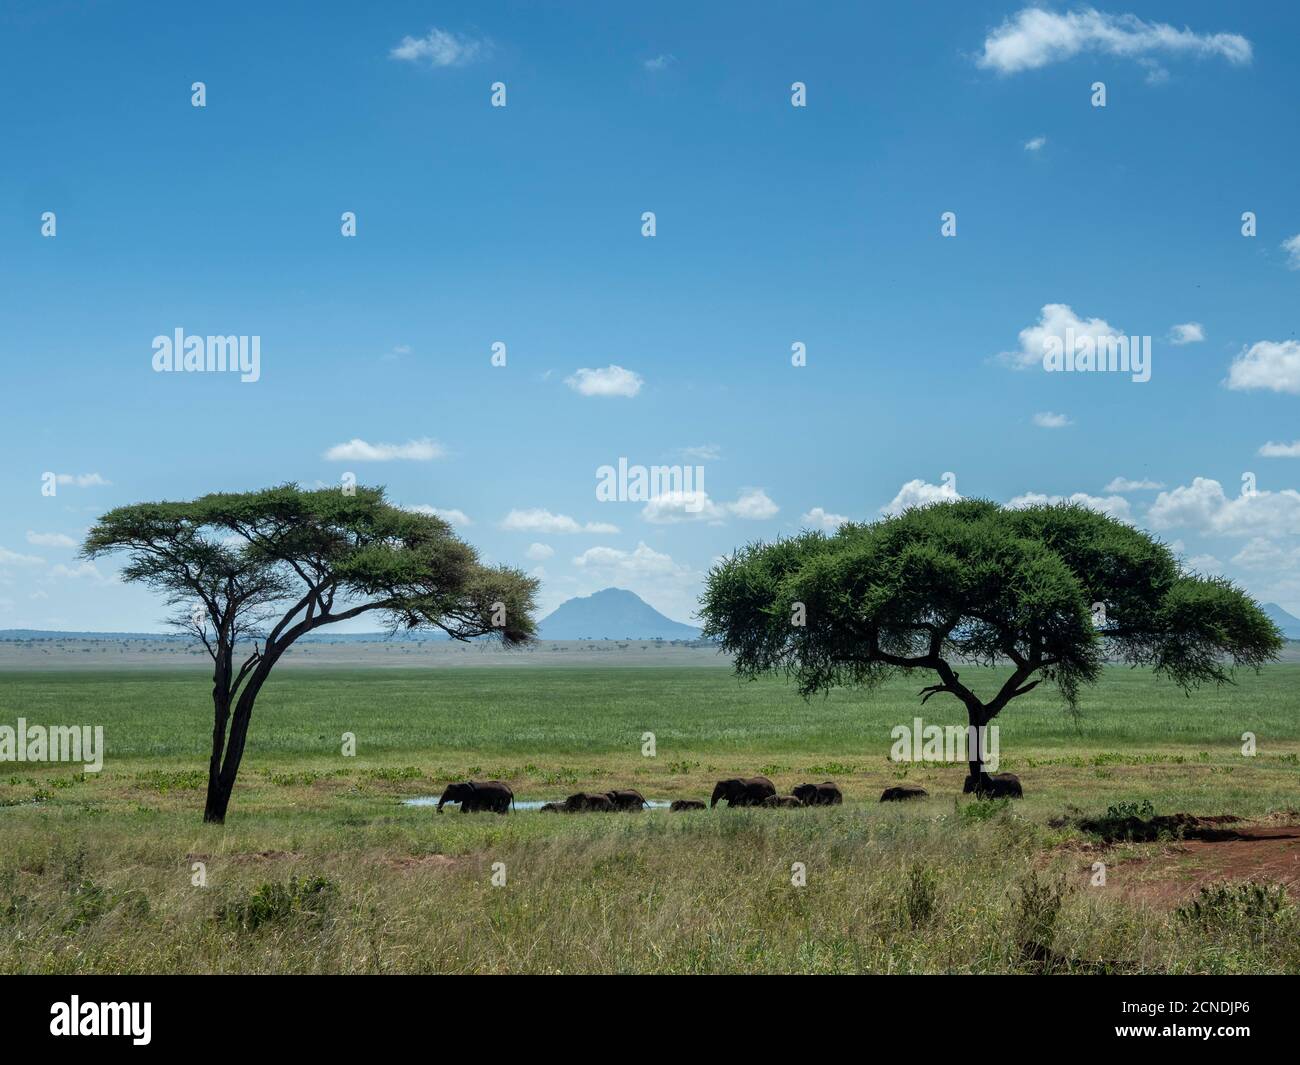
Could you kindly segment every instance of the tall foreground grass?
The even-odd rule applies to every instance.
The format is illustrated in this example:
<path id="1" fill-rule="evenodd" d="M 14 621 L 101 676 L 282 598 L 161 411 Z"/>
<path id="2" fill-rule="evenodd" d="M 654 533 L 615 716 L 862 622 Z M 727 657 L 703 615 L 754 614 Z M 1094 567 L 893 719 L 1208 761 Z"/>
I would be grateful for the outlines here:
<path id="1" fill-rule="evenodd" d="M 869 700 L 850 692 L 805 704 L 778 682 L 741 686 L 720 670 L 533 670 L 327 671 L 285 674 L 260 703 L 227 826 L 202 825 L 204 682 L 196 675 L 0 675 L 0 722 L 104 723 L 110 753 L 97 777 L 66 766 L 0 765 L 0 972 L 1300 972 L 1300 929 L 1293 900 L 1262 906 L 1218 896 L 1188 917 L 1088 883 L 1096 852 L 1076 831 L 1049 824 L 1071 810 L 1100 814 L 1114 801 L 1150 801 L 1157 812 L 1268 814 L 1300 806 L 1300 668 L 1285 665 L 1188 699 L 1143 674 L 1111 669 L 1076 724 L 1039 693 L 1006 713 L 1002 761 L 1025 780 L 1027 798 L 1019 804 L 977 804 L 959 796 L 964 766 L 897 765 L 888 761 L 889 729 L 917 713 L 912 685 L 896 684 Z M 403 796 L 436 793 L 448 778 L 503 775 L 521 796 L 552 799 L 573 790 L 631 784 L 654 798 L 705 797 L 717 776 L 766 771 L 785 792 L 800 779 L 836 778 L 846 793 L 845 807 L 813 810 L 716 810 L 693 814 L 465 816 L 400 805 Z M 925 784 L 933 798 L 899 807 L 875 803 L 882 787 L 902 779 Z M 1103 851 L 1112 868 L 1169 850 L 1161 843 Z M 340 756 L 341 731 L 357 733 L 357 757 Z M 959 718 L 930 702 L 923 716 L 941 725 Z M 1256 732 L 1260 754 L 1243 758 L 1240 733 Z M 641 734 L 656 731 L 657 758 L 641 756 Z M 807 874 L 804 887 L 791 884 L 797 862 Z"/>
<path id="2" fill-rule="evenodd" d="M 445 857 L 429 855 L 431 822 L 398 821 L 359 832 L 312 817 L 292 831 L 282 823 L 227 830 L 218 838 L 142 815 L 137 824 L 107 821 L 52 826 L 28 821 L 8 841 L 0 888 L 0 970 L 7 972 L 471 972 L 475 973 L 1042 972 L 1031 945 L 1049 950 L 1048 972 L 1300 972 L 1300 924 L 1289 906 L 1244 936 L 1239 928 L 1189 925 L 1170 912 L 1130 905 L 1085 886 L 1078 853 L 1050 851 L 1051 834 L 1003 807 L 982 818 L 930 802 L 924 811 L 858 808 L 807 811 L 724 811 L 676 816 L 451 818 Z M 187 835 L 209 850 L 178 855 L 175 843 Z M 208 887 L 191 885 L 193 860 L 206 863 Z M 806 887 L 791 884 L 795 862 L 806 868 Z"/>

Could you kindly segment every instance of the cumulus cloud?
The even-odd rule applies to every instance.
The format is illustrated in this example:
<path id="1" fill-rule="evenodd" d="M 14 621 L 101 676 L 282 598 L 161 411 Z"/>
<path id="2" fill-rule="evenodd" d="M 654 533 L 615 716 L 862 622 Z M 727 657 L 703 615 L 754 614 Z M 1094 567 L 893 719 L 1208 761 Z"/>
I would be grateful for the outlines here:
<path id="1" fill-rule="evenodd" d="M 39 556 L 25 555 L 0 546 L 0 566 L 31 566 L 44 564 L 45 560 Z"/>
<path id="2" fill-rule="evenodd" d="M 531 543 L 526 551 L 526 557 L 534 561 L 543 561 L 552 557 L 555 553 L 553 548 L 546 544 L 538 542 Z"/>
<path id="3" fill-rule="evenodd" d="M 584 396 L 613 397 L 633 397 L 638 394 L 644 383 L 643 378 L 635 372 L 616 365 L 598 369 L 581 368 L 573 375 L 565 379 L 565 383 L 573 390 Z"/>
<path id="4" fill-rule="evenodd" d="M 1049 339 L 1056 337 L 1064 347 L 1067 330 L 1072 330 L 1077 354 L 1085 338 L 1096 340 L 1126 335 L 1121 331 L 1100 318 L 1081 319 L 1068 304 L 1046 304 L 1041 308 L 1039 320 L 1018 332 L 1019 350 L 999 353 L 999 360 L 1019 370 L 1042 366 Z"/>
<path id="5" fill-rule="evenodd" d="M 49 572 L 50 576 L 62 579 L 87 579 L 99 584 L 107 584 L 112 583 L 111 579 L 104 576 L 92 562 L 84 562 L 74 567 L 70 567 L 61 563 L 53 566 Z"/>
<path id="6" fill-rule="evenodd" d="M 1099 497 L 1079 492 L 1066 496 L 1029 492 L 1013 498 L 1005 505 L 1009 508 L 1020 509 L 1032 506 L 1049 505 L 1064 503 L 1079 505 L 1124 522 L 1132 523 L 1130 503 L 1121 496 L 1115 495 Z"/>
<path id="7" fill-rule="evenodd" d="M 1279 342 L 1260 341 L 1241 353 L 1231 365 L 1226 383 L 1229 389 L 1240 390 L 1262 389 L 1300 395 L 1300 342 L 1288 340 Z"/>
<path id="8" fill-rule="evenodd" d="M 377 462 L 397 460 L 428 461 L 443 457 L 446 453 L 441 445 L 427 438 L 409 441 L 403 444 L 380 443 L 372 444 L 359 438 L 354 438 L 348 442 L 332 446 L 323 454 L 326 461 Z"/>
<path id="9" fill-rule="evenodd" d="M 687 572 L 687 568 L 678 564 L 667 554 L 656 551 L 640 541 L 634 550 L 629 551 L 603 546 L 589 548 L 571 560 L 578 569 L 597 570 L 605 574 L 629 579 L 649 577 L 657 578 L 678 576 Z"/>
<path id="10" fill-rule="evenodd" d="M 801 516 L 800 523 L 802 527 L 832 532 L 853 519 L 846 516 L 829 512 L 821 507 L 815 507 Z"/>
<path id="11" fill-rule="evenodd" d="M 78 547 L 78 542 L 71 537 L 61 533 L 41 533 L 28 530 L 26 534 L 26 539 L 29 544 L 48 547 L 73 548 Z"/>
<path id="12" fill-rule="evenodd" d="M 1025 151 L 1038 152 L 1047 144 L 1047 138 L 1041 135 L 1032 138 L 1023 144 Z"/>
<path id="13" fill-rule="evenodd" d="M 1179 29 L 1166 23 L 1147 22 L 1132 14 L 1111 15 L 1088 8 L 1063 14 L 1034 7 L 1028 7 L 1007 19 L 985 39 L 977 65 L 1004 75 L 1036 69 L 1081 55 L 1107 55 L 1126 58 L 1184 55 L 1196 58 L 1220 57 L 1237 66 L 1251 62 L 1252 46 L 1244 36 L 1230 33 L 1197 34 L 1188 28 Z"/>
<path id="14" fill-rule="evenodd" d="M 1189 528 L 1205 534 L 1237 537 L 1294 535 L 1300 528 L 1300 493 L 1293 489 L 1277 491 L 1259 491 L 1228 497 L 1218 480 L 1196 477 L 1190 486 L 1180 486 L 1158 495 L 1146 516 L 1154 529 Z"/>
<path id="15" fill-rule="evenodd" d="M 551 534 L 573 534 L 580 533 L 603 534 L 618 533 L 618 527 L 608 523 L 580 523 L 568 515 L 553 513 L 543 508 L 531 508 L 529 509 L 512 509 L 502 521 L 501 526 L 505 531 L 528 532 Z"/>
<path id="16" fill-rule="evenodd" d="M 1258 454 L 1263 457 L 1277 457 L 1300 458 L 1300 439 L 1289 444 L 1283 443 L 1267 442 L 1259 448 Z"/>
<path id="17" fill-rule="evenodd" d="M 440 508 L 425 504 L 419 504 L 404 508 L 416 513 L 438 517 L 454 526 L 461 527 L 473 525 L 472 519 L 463 511 L 455 508 Z"/>
<path id="18" fill-rule="evenodd" d="M 682 522 L 703 520 L 718 523 L 731 516 L 745 520 L 763 520 L 776 516 L 780 507 L 760 488 L 745 488 L 733 502 L 715 502 L 703 490 L 690 492 L 674 491 L 660 493 L 643 507 L 642 518 L 653 524 L 673 524 Z"/>
<path id="19" fill-rule="evenodd" d="M 1134 480 L 1122 477 L 1114 477 L 1105 487 L 1105 491 L 1113 493 L 1120 493 L 1133 491 L 1161 489 L 1165 487 L 1164 483 L 1148 479 Z"/>
<path id="20" fill-rule="evenodd" d="M 1205 337 L 1203 326 L 1197 322 L 1189 322 L 1175 325 L 1171 328 L 1169 339 L 1172 344 L 1179 346 L 1203 341 Z"/>
<path id="21" fill-rule="evenodd" d="M 1288 267 L 1293 270 L 1300 270 L 1300 233 L 1283 241 L 1282 248 L 1288 253 Z"/>
<path id="22" fill-rule="evenodd" d="M 891 516 L 900 514 L 909 507 L 922 506 L 941 501 L 957 500 L 961 498 L 955 488 L 955 477 L 949 473 L 944 473 L 942 485 L 935 485 L 917 478 L 905 483 L 890 503 L 880 509 L 882 513 Z"/>
<path id="23" fill-rule="evenodd" d="M 1072 423 L 1069 417 L 1063 414 L 1051 412 L 1040 412 L 1033 415 L 1033 424 L 1041 428 L 1052 429 L 1067 427 Z"/>
<path id="24" fill-rule="evenodd" d="M 60 473 L 56 474 L 56 481 L 58 485 L 67 485 L 82 488 L 100 486 L 110 486 L 111 482 L 102 477 L 98 472 L 78 474 Z"/>
<path id="25" fill-rule="evenodd" d="M 488 42 L 463 36 L 433 27 L 425 37 L 404 36 L 401 42 L 389 51 L 392 59 L 417 63 L 425 63 L 435 68 L 464 66 L 484 56 L 488 50 Z"/>
<path id="26" fill-rule="evenodd" d="M 720 446 L 710 444 L 685 447 L 678 449 L 678 456 L 695 462 L 716 461 L 721 460 L 722 454 Z"/>

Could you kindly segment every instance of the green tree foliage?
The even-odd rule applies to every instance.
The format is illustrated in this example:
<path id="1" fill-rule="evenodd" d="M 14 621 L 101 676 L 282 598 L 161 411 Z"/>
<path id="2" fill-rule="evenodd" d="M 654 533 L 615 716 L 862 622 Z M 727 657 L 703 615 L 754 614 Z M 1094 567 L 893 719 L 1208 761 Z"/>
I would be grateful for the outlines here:
<path id="1" fill-rule="evenodd" d="M 374 613 L 388 629 L 436 628 L 461 641 L 484 635 L 513 646 L 533 638 L 536 581 L 513 568 L 482 566 L 473 548 L 458 539 L 444 520 L 389 505 L 381 488 L 303 490 L 290 484 L 257 492 L 211 494 L 190 502 L 146 503 L 117 508 L 102 517 L 89 532 L 81 554 L 90 560 L 117 551 L 129 555 L 121 577 L 157 590 L 178 612 L 171 622 L 203 643 L 214 662 L 214 725 L 205 820 L 223 822 L 243 750 L 256 696 L 279 658 L 300 636 L 327 625 Z"/>

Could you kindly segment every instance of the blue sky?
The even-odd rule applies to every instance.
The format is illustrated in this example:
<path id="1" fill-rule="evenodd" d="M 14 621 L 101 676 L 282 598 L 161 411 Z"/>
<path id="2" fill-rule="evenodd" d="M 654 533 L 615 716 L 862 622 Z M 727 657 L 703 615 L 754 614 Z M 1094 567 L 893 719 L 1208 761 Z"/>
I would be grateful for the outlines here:
<path id="1" fill-rule="evenodd" d="M 1073 496 L 1159 533 L 1201 571 L 1227 573 L 1259 597 L 1300 612 L 1300 217 L 1296 45 L 1300 13 L 1280 5 L 1129 3 L 1097 9 L 996 3 L 667 5 L 275 4 L 186 11 L 154 4 L 8 3 L 0 14 L 0 346 L 5 372 L 0 555 L 0 628 L 157 629 L 165 609 L 150 593 L 117 583 L 113 563 L 80 564 L 74 546 L 96 515 L 113 505 L 284 483 L 337 484 L 344 473 L 387 486 L 395 502 L 444 510 L 486 557 L 540 573 L 543 609 L 611 584 L 631 588 L 672 617 L 689 620 L 704 571 L 733 546 L 952 494 L 1008 501 Z M 1047 373 L 1038 361 L 1045 336 L 1065 329 L 1152 337 L 1151 380 L 1120 373 Z M 260 377 L 153 371 L 153 338 L 184 332 L 260 337 Z M 707 501 L 597 502 L 596 469 L 623 457 L 631 464 L 703 464 Z M 357 236 L 341 235 L 342 212 L 356 212 Z M 792 83 L 806 84 L 806 107 L 791 106 Z M 491 106 L 492 83 L 506 85 L 506 107 Z M 191 106 L 193 82 L 205 83 L 206 107 Z M 792 343 L 806 344 L 807 365 L 791 365 Z M 42 474 L 59 474 L 56 495 L 42 494 Z M 490 364 L 495 341 L 506 343 L 506 366 Z"/>

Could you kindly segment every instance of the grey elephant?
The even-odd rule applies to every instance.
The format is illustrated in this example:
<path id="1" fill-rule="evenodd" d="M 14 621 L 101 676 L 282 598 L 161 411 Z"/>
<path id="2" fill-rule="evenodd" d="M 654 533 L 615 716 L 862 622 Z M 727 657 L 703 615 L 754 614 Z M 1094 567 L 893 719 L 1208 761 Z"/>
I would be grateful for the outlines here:
<path id="1" fill-rule="evenodd" d="M 802 800 L 792 795 L 790 796 L 772 795 L 763 799 L 760 805 L 764 807 L 791 808 L 799 808 L 804 806 L 805 804 Z"/>
<path id="2" fill-rule="evenodd" d="M 725 799 L 731 807 L 760 805 L 765 798 L 776 795 L 775 785 L 767 778 L 762 775 L 749 778 L 735 778 L 719 781 L 716 785 L 709 804 L 711 808 L 719 801 Z"/>
<path id="3" fill-rule="evenodd" d="M 547 802 L 542 805 L 539 809 L 539 812 L 550 812 L 554 813 L 563 812 L 564 808 L 563 803 Z"/>
<path id="4" fill-rule="evenodd" d="M 563 804 L 563 810 L 568 813 L 591 812 L 613 812 L 616 808 L 613 802 L 607 794 L 579 792 L 568 797 Z"/>
<path id="5" fill-rule="evenodd" d="M 439 799 L 437 810 L 440 814 L 445 803 L 459 803 L 463 813 L 489 811 L 505 815 L 514 803 L 513 791 L 503 781 L 493 781 L 469 781 L 450 784 L 445 787 Z"/>
<path id="6" fill-rule="evenodd" d="M 883 792 L 879 801 L 883 802 L 906 801 L 912 799 L 929 797 L 926 789 L 918 785 L 901 785 L 887 788 Z"/>
<path id="7" fill-rule="evenodd" d="M 792 795 L 808 806 L 831 805 L 842 804 L 843 799 L 842 793 L 837 785 L 830 781 L 826 781 L 819 784 L 803 783 L 792 789 Z"/>
<path id="8" fill-rule="evenodd" d="M 973 793 L 982 798 L 1023 798 L 1023 789 L 1018 777 L 1010 773 L 982 773 L 977 781 L 971 774 L 966 777 L 962 793 Z"/>
<path id="9" fill-rule="evenodd" d="M 706 806 L 704 802 L 699 800 L 693 800 L 679 799 L 673 801 L 670 805 L 670 812 L 679 812 L 705 810 Z"/>
<path id="10" fill-rule="evenodd" d="M 642 794 L 634 789 L 615 789 L 606 793 L 617 810 L 628 812 L 638 812 L 649 805 Z"/>

